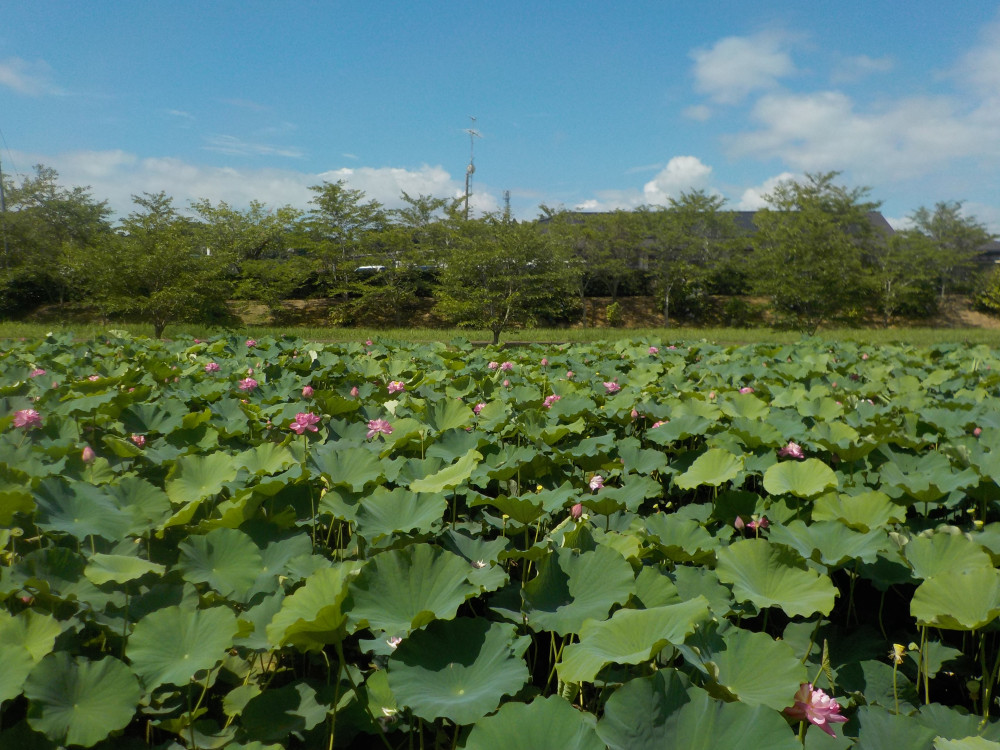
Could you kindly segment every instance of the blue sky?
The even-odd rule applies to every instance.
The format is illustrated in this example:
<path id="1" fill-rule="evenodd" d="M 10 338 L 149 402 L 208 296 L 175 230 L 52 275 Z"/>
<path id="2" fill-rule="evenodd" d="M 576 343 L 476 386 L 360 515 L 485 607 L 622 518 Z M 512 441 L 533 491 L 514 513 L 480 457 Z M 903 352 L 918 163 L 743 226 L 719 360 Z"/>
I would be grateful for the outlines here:
<path id="1" fill-rule="evenodd" d="M 500 207 L 505 189 L 519 218 L 537 217 L 539 204 L 596 210 L 660 203 L 696 187 L 721 194 L 731 208 L 756 209 L 778 179 L 837 169 L 846 186 L 867 186 L 897 227 L 915 208 L 944 200 L 964 200 L 966 210 L 1000 233 L 1000 2 L 883 1 L 851 2 L 562 2 L 531 3 L 190 1 L 5 3 L 0 30 L 0 156 L 5 174 L 26 174 L 36 162 L 57 168 L 65 185 L 87 185 L 121 214 L 130 211 L 132 193 L 166 191 L 182 206 L 200 197 L 244 207 L 251 199 L 308 208 L 311 185 L 342 179 L 389 206 L 398 205 L 400 192 L 449 196 L 463 192 L 471 121 L 482 137 L 475 139 L 474 207 L 480 212 Z"/>

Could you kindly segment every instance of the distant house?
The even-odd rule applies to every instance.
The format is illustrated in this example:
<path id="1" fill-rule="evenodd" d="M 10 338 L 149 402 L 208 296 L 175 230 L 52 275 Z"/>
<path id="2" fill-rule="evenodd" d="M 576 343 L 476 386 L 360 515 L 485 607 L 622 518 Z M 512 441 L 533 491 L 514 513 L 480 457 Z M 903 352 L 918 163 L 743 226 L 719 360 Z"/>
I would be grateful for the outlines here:
<path id="1" fill-rule="evenodd" d="M 980 247 L 976 259 L 979 264 L 984 267 L 989 267 L 1000 264 L 1000 241 L 993 240 Z"/>

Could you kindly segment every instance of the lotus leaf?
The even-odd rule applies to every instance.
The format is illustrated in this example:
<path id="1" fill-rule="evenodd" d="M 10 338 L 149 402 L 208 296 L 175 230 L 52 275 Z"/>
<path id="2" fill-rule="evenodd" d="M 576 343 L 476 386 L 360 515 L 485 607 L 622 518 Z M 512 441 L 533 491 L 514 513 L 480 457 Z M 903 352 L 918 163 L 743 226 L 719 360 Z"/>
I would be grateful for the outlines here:
<path id="1" fill-rule="evenodd" d="M 763 481 L 764 489 L 771 495 L 789 494 L 803 498 L 810 498 L 838 485 L 837 476 L 829 466 L 814 457 L 799 461 L 782 461 L 771 466 L 764 474 Z"/>
<path id="2" fill-rule="evenodd" d="M 465 746 L 466 750 L 508 750 L 512 748 L 559 748 L 563 750 L 605 750 L 605 744 L 596 732 L 593 719 L 586 714 L 575 709 L 560 696 L 536 697 L 528 704 L 512 702 L 504 704 L 496 714 L 482 718 L 474 725 Z"/>
<path id="3" fill-rule="evenodd" d="M 726 450 L 719 448 L 711 448 L 696 459 L 686 472 L 673 478 L 675 485 L 681 489 L 693 489 L 701 485 L 718 486 L 736 478 L 743 469 L 743 456 L 736 456 Z"/>
<path id="4" fill-rule="evenodd" d="M 910 612 L 919 624 L 952 630 L 974 630 L 984 627 L 1000 615 L 1000 570 L 990 567 L 976 567 L 967 570 L 953 569 L 926 579 L 917 587 L 910 604 Z"/>
<path id="5" fill-rule="evenodd" d="M 203 535 L 192 535 L 179 544 L 180 555 L 177 566 L 186 581 L 193 583 L 204 583 L 223 596 L 242 601 L 254 583 L 263 572 L 263 560 L 260 551 L 248 535 L 239 530 L 227 528 L 217 528 Z"/>

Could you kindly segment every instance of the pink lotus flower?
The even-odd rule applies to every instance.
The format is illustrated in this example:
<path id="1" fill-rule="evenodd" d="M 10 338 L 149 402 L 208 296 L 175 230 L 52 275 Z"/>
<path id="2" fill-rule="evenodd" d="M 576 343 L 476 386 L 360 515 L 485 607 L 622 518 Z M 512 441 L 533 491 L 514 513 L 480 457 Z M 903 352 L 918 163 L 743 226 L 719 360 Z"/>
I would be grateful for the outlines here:
<path id="1" fill-rule="evenodd" d="M 714 391 L 710 391 L 712 392 L 709 392 L 708 397 L 710 400 L 714 400 L 716 398 L 716 394 Z"/>
<path id="2" fill-rule="evenodd" d="M 514 367 L 513 363 L 509 361 L 504 361 L 500 366 L 500 371 L 511 371 Z"/>
<path id="3" fill-rule="evenodd" d="M 739 389 L 739 393 L 743 394 L 747 394 L 755 392 L 753 388 L 749 386 L 744 386 Z"/>
<path id="4" fill-rule="evenodd" d="M 760 520 L 753 520 L 748 523 L 747 526 L 750 529 L 756 531 L 759 529 L 766 529 L 770 525 L 768 520 L 766 516 L 762 516 Z"/>
<path id="5" fill-rule="evenodd" d="M 91 446 L 88 445 L 83 448 L 81 455 L 81 460 L 85 463 L 90 463 L 96 459 L 96 455 L 94 451 Z"/>
<path id="6" fill-rule="evenodd" d="M 577 503 L 572 506 L 570 513 L 571 517 L 575 520 L 579 520 L 582 515 L 583 511 L 583 507 L 582 503 Z"/>
<path id="7" fill-rule="evenodd" d="M 659 351 L 658 347 L 654 346 L 650 346 L 648 352 L 651 355 L 657 355 Z"/>
<path id="8" fill-rule="evenodd" d="M 368 427 L 367 438 L 371 439 L 380 433 L 382 434 L 389 435 L 392 433 L 393 429 L 389 422 L 383 419 L 369 420 Z"/>
<path id="9" fill-rule="evenodd" d="M 309 385 L 305 385 L 302 390 L 302 398 L 311 398 L 314 393 L 313 387 Z"/>
<path id="10" fill-rule="evenodd" d="M 93 374 L 88 377 L 88 381 L 95 382 L 99 380 L 100 380 L 100 375 L 98 374 Z"/>
<path id="11" fill-rule="evenodd" d="M 811 683 L 802 683 L 794 698 L 794 705 L 785 709 L 783 713 L 791 719 L 799 721 L 806 721 L 817 726 L 823 731 L 832 737 L 836 737 L 830 724 L 847 722 L 847 718 L 841 715 L 839 704 L 822 690 L 815 689 Z"/>
<path id="12" fill-rule="evenodd" d="M 40 413 L 33 409 L 23 409 L 15 412 L 13 420 L 13 427 L 20 428 L 27 430 L 42 426 L 42 419 Z"/>
<path id="13" fill-rule="evenodd" d="M 609 382 L 603 382 L 603 386 L 604 386 L 608 395 L 613 394 L 620 391 L 621 386 L 616 382 L 611 381 Z"/>
<path id="14" fill-rule="evenodd" d="M 544 399 L 543 404 L 546 409 L 550 409 L 553 404 L 561 399 L 561 396 L 553 394 Z"/>
<path id="15" fill-rule="evenodd" d="M 510 386 L 510 382 L 509 379 L 505 379 L 502 383 L 502 385 L 504 388 L 508 388 Z"/>
<path id="16" fill-rule="evenodd" d="M 787 446 L 783 447 L 778 452 L 778 457 L 786 457 L 796 459 L 801 459 L 805 458 L 803 450 L 797 443 L 790 441 Z"/>
<path id="17" fill-rule="evenodd" d="M 359 395 L 359 390 L 357 386 L 353 386 L 350 392 L 350 396 L 357 398 Z"/>
<path id="18" fill-rule="evenodd" d="M 596 492 L 604 487 L 604 479 L 600 474 L 595 474 L 593 478 L 589 481 L 589 486 L 592 491 Z"/>
<path id="19" fill-rule="evenodd" d="M 479 415 L 483 408 L 485 408 L 487 404 L 485 402 L 481 402 L 476 404 L 473 408 L 474 414 Z"/>
<path id="20" fill-rule="evenodd" d="M 543 367 L 548 365 L 548 359 L 546 358 L 542 358 L 540 362 L 540 365 L 543 366 Z"/>
<path id="21" fill-rule="evenodd" d="M 641 415 L 640 414 L 637 410 L 633 408 L 630 413 L 630 415 L 633 420 L 639 417 Z"/>
<path id="22" fill-rule="evenodd" d="M 869 357 L 870 356 L 866 353 L 862 353 L 861 355 L 861 359 L 864 361 L 866 361 Z"/>
<path id="23" fill-rule="evenodd" d="M 208 362 L 204 367 L 204 372 L 209 373 L 216 372 L 220 370 L 220 365 L 215 362 Z"/>
<path id="24" fill-rule="evenodd" d="M 45 375 L 47 371 L 41 368 L 38 368 L 31 371 L 29 375 L 32 378 L 40 376 Z"/>
<path id="25" fill-rule="evenodd" d="M 258 387 L 258 381 L 250 377 L 246 378 L 238 382 L 238 389 L 250 393 Z"/>
<path id="26" fill-rule="evenodd" d="M 392 381 L 388 384 L 387 389 L 389 394 L 405 391 L 405 384 L 401 381 Z"/>
<path id="27" fill-rule="evenodd" d="M 367 346 L 373 346 L 373 341 L 370 339 L 366 339 L 365 344 Z"/>
<path id="28" fill-rule="evenodd" d="M 568 370 L 566 374 L 566 378 L 568 379 L 572 379 L 575 374 L 572 370 Z"/>
<path id="29" fill-rule="evenodd" d="M 146 437 L 143 435 L 134 433 L 130 436 L 130 440 L 137 446 L 141 448 L 145 446 L 146 442 Z"/>
<path id="30" fill-rule="evenodd" d="M 982 429 L 978 426 L 973 429 L 973 434 L 975 437 L 979 437 L 982 433 Z"/>
<path id="31" fill-rule="evenodd" d="M 656 428 L 662 425 L 667 424 L 669 420 L 658 420 L 651 425 L 651 429 Z"/>
<path id="32" fill-rule="evenodd" d="M 733 524 L 735 529 L 740 530 L 745 529 L 745 523 L 741 516 L 737 516 Z"/>
<path id="33" fill-rule="evenodd" d="M 489 370 L 493 371 L 498 369 L 500 365 L 499 364 L 499 363 L 495 361 L 490 361 L 487 366 Z"/>
<path id="34" fill-rule="evenodd" d="M 251 338 L 246 340 L 246 346 L 249 347 L 255 347 L 257 343 L 256 340 Z"/>
<path id="35" fill-rule="evenodd" d="M 289 429 L 302 436 L 306 431 L 317 432 L 319 427 L 315 426 L 320 422 L 320 416 L 316 414 L 307 412 L 307 413 L 297 413 L 294 420 L 289 426 Z"/>

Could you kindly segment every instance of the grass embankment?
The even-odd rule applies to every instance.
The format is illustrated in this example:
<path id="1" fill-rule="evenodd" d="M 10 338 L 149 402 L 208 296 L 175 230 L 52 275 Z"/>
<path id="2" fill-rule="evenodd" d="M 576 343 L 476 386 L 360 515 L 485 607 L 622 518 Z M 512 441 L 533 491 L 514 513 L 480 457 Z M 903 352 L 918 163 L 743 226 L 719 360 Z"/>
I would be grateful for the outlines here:
<path id="1" fill-rule="evenodd" d="M 646 339 L 674 343 L 705 340 L 724 345 L 767 343 L 785 344 L 797 342 L 805 338 L 801 332 L 758 328 L 694 327 L 610 329 L 609 328 L 565 329 L 543 328 L 507 331 L 500 341 L 508 345 L 522 342 L 567 343 L 585 343 L 621 339 Z M 457 337 L 476 342 L 489 342 L 493 338 L 487 330 L 410 328 L 386 329 L 318 327 L 279 327 L 249 326 L 225 329 L 194 325 L 177 325 L 167 328 L 166 337 L 175 339 L 187 336 L 201 338 L 230 333 L 250 338 L 292 336 L 309 341 L 338 342 L 372 339 L 415 342 L 449 341 Z M 1000 347 L 1000 329 L 964 328 L 914 328 L 892 329 L 838 329 L 820 330 L 815 338 L 832 341 L 852 341 L 875 344 L 902 344 L 925 346 L 941 343 L 960 342 Z M 69 331 L 79 338 L 88 339 L 103 335 L 112 330 L 125 331 L 134 336 L 152 336 L 152 326 L 137 324 L 77 324 L 59 325 L 18 322 L 0 322 L 0 338 L 40 338 L 53 331 Z"/>

